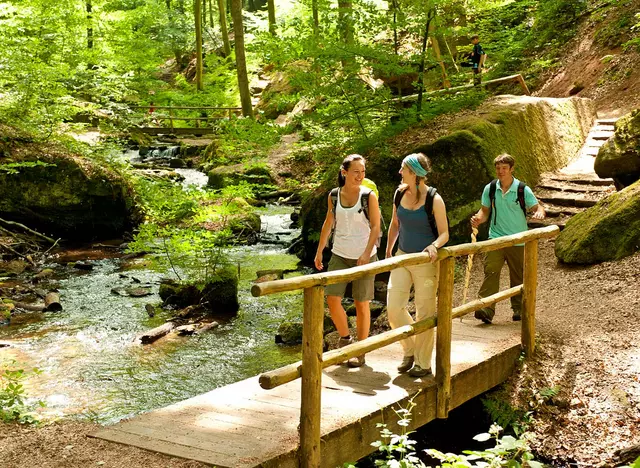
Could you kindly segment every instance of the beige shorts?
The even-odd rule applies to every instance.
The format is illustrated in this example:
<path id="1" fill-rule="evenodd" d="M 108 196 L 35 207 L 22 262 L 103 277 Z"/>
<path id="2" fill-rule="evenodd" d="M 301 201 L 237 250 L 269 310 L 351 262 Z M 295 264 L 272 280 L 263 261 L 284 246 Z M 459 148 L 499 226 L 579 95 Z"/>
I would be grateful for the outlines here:
<path id="1" fill-rule="evenodd" d="M 355 301 L 362 302 L 369 301 L 374 298 L 374 282 L 375 276 L 371 275 L 352 281 L 352 296 Z M 351 268 L 357 266 L 357 259 L 347 259 L 332 253 L 328 266 L 328 271 L 333 271 Z M 329 285 L 325 287 L 325 294 L 328 296 L 335 296 L 344 297 L 345 291 L 348 283 L 339 283 Z M 377 261 L 377 255 L 370 257 L 370 262 Z"/>

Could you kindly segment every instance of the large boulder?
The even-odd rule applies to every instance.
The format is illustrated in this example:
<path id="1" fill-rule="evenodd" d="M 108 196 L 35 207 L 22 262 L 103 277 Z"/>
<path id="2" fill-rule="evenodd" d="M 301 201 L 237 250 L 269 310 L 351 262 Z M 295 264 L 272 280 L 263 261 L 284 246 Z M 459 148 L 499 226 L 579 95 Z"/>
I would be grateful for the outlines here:
<path id="1" fill-rule="evenodd" d="M 556 256 L 563 262 L 573 264 L 591 264 L 618 259 L 632 254 L 640 249 L 640 180 L 619 192 L 612 194 L 587 210 L 572 217 L 556 240 L 555 247 Z"/>
<path id="2" fill-rule="evenodd" d="M 594 164 L 594 170 L 601 178 L 613 178 L 615 184 L 618 189 L 628 186 L 640 179 L 640 109 L 636 109 L 617 121 L 615 127 L 615 134 L 600 148 Z"/>
<path id="3" fill-rule="evenodd" d="M 516 176 L 531 186 L 536 185 L 542 172 L 560 169 L 577 156 L 595 119 L 595 107 L 591 100 L 580 98 L 553 99 L 524 96 L 500 96 L 487 101 L 470 117 L 464 117 L 447 126 L 448 130 L 445 135 L 430 141 L 415 144 L 399 155 L 378 147 L 365 154 L 367 161 L 367 177 L 375 181 L 380 192 L 380 202 L 384 219 L 388 222 L 391 216 L 393 194 L 400 180 L 397 174 L 404 155 L 413 152 L 423 152 L 431 158 L 433 168 L 427 182 L 435 187 L 445 200 L 451 225 L 452 243 L 468 241 L 470 232 L 469 218 L 479 207 L 483 187 L 495 177 L 493 159 L 500 153 L 507 152 L 516 158 Z M 336 183 L 340 158 L 336 157 L 334 165 L 327 168 L 325 182 L 313 193 L 309 194 L 303 202 L 301 212 L 303 249 L 297 251 L 305 263 L 312 263 L 327 207 L 327 193 Z M 416 139 L 414 128 L 406 139 L 412 141 Z"/>
<path id="4" fill-rule="evenodd" d="M 122 175 L 93 161 L 72 153 L 61 145 L 51 142 L 41 142 L 0 123 L 0 217 L 22 223 L 55 237 L 78 240 L 88 240 L 100 238 L 119 237 L 141 222 L 142 214 L 135 199 L 133 188 Z"/>

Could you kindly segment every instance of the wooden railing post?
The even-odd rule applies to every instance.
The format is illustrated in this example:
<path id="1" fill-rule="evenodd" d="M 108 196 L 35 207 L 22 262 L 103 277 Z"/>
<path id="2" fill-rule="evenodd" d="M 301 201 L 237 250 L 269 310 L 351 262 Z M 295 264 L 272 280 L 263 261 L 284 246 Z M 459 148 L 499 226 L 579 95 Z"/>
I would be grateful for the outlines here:
<path id="1" fill-rule="evenodd" d="M 451 394 L 451 348 L 452 326 L 452 314 L 455 258 L 451 257 L 443 259 L 440 263 L 440 268 L 438 290 L 437 315 L 436 365 L 436 372 L 435 377 L 437 385 L 436 416 L 439 418 L 448 418 L 449 406 Z"/>
<path id="2" fill-rule="evenodd" d="M 304 289 L 303 343 L 302 347 L 301 392 L 300 434 L 300 466 L 304 468 L 316 468 L 320 466 L 320 437 L 321 407 L 321 388 L 323 341 L 324 290 L 323 286 L 314 286 Z"/>
<path id="3" fill-rule="evenodd" d="M 535 311 L 536 299 L 537 277 L 538 249 L 538 240 L 534 239 L 525 243 L 524 256 L 524 267 L 523 288 L 522 297 L 523 301 L 521 338 L 524 351 L 526 357 L 532 357 L 535 347 Z"/>

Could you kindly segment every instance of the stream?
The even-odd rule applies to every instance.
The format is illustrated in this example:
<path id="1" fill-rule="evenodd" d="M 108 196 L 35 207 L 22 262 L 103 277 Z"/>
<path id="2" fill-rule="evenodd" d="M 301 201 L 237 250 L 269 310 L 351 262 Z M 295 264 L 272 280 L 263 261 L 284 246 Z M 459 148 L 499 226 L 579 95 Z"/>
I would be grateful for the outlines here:
<path id="1" fill-rule="evenodd" d="M 298 292 L 255 298 L 249 292 L 258 269 L 296 269 L 299 259 L 287 253 L 285 245 L 298 235 L 298 230 L 289 228 L 292 208 L 270 205 L 260 210 L 264 243 L 230 248 L 228 252 L 233 263 L 239 265 L 239 312 L 236 318 L 220 322 L 219 328 L 201 335 L 182 337 L 172 334 L 150 345 L 140 346 L 132 343 L 136 334 L 162 324 L 170 315 L 165 311 L 150 319 L 145 310 L 145 304 L 160 304 L 158 290 L 161 279 L 168 276 L 168 271 L 160 271 L 152 255 L 127 261 L 116 258 L 94 260 L 92 271 L 79 270 L 64 261 L 43 266 L 52 269 L 64 309 L 60 312 L 15 314 L 9 325 L 0 326 L 0 341 L 11 345 L 0 349 L 0 362 L 14 359 L 25 371 L 35 367 L 42 371 L 39 375 L 30 374 L 25 386 L 30 401 L 43 400 L 47 406 L 40 411 L 47 416 L 81 416 L 100 423 L 109 423 L 176 402 L 299 360 L 300 348 L 276 345 L 274 337 L 281 320 L 302 316 L 302 293 Z M 112 289 L 141 286 L 151 286 L 151 296 L 129 297 L 112 293 Z M 177 169 L 185 178 L 182 183 L 204 186 L 207 176 L 192 169 Z"/>

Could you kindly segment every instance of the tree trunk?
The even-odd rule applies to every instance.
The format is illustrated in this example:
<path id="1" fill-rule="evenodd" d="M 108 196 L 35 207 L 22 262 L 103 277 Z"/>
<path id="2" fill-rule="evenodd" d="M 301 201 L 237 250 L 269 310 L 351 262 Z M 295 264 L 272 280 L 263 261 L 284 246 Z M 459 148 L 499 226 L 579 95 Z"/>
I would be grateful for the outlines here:
<path id="1" fill-rule="evenodd" d="M 236 64 L 239 90 L 243 115 L 253 118 L 253 111 L 250 94 L 246 63 L 244 40 L 244 31 L 242 17 L 242 0 L 232 0 L 231 5 L 231 13 L 233 21 L 235 40 L 235 46 Z"/>
<path id="2" fill-rule="evenodd" d="M 200 0 L 194 0 L 194 13 L 195 21 L 196 43 L 196 87 L 199 91 L 203 89 L 202 68 L 202 18 L 201 5 Z"/>
<path id="3" fill-rule="evenodd" d="M 206 27 L 206 16 L 207 11 L 206 4 L 206 0 L 202 0 L 202 24 L 203 28 Z"/>
<path id="4" fill-rule="evenodd" d="M 348 49 L 354 42 L 353 10 L 353 5 L 351 0 L 338 0 L 338 5 L 339 17 L 338 22 L 342 40 L 347 49 L 347 53 L 349 53 Z M 352 62 L 352 60 L 344 58 L 342 62 L 343 67 Z"/>
<path id="5" fill-rule="evenodd" d="M 440 65 L 443 79 L 443 86 L 446 88 L 452 87 L 451 86 L 447 75 L 445 66 L 441 56 L 439 45 L 437 38 L 433 31 L 435 28 L 432 22 L 430 25 L 431 39 L 431 44 L 434 51 L 435 56 Z"/>
<path id="6" fill-rule="evenodd" d="M 398 39 L 397 24 L 398 3 L 397 0 L 392 0 L 391 4 L 393 11 L 393 27 L 394 45 L 394 49 L 395 55 L 398 55 L 399 47 Z"/>
<path id="7" fill-rule="evenodd" d="M 275 4 L 275 0 L 268 0 L 267 3 L 268 7 L 268 11 L 269 31 L 270 33 L 275 36 L 276 34 L 276 21 Z"/>
<path id="8" fill-rule="evenodd" d="M 420 120 L 420 115 L 422 107 L 422 101 L 424 89 L 424 73 L 426 56 L 427 42 L 428 42 L 430 26 L 432 21 L 435 16 L 435 9 L 431 8 L 427 14 L 427 19 L 423 37 L 421 55 L 421 60 L 419 65 L 418 86 L 418 92 L 417 105 L 416 107 L 418 120 Z"/>
<path id="9" fill-rule="evenodd" d="M 224 56 L 227 57 L 231 54 L 230 44 L 227 25 L 226 14 L 225 0 L 218 0 L 219 18 L 222 38 L 223 42 L 224 52 Z"/>
<path id="10" fill-rule="evenodd" d="M 44 299 L 45 311 L 61 311 L 63 308 L 60 302 L 60 294 L 56 291 L 49 291 L 46 295 Z"/>
<path id="11" fill-rule="evenodd" d="M 92 2 L 87 0 L 86 4 L 87 20 L 88 24 L 87 29 L 87 49 L 93 49 L 93 39 L 92 16 Z"/>
<path id="12" fill-rule="evenodd" d="M 313 27 L 314 37 L 317 38 L 319 37 L 319 21 L 318 4 L 318 0 L 312 0 L 312 9 Z"/>
<path id="13" fill-rule="evenodd" d="M 167 9 L 171 9 L 171 0 L 166 0 L 165 2 Z"/>
<path id="14" fill-rule="evenodd" d="M 212 0 L 208 0 L 209 18 L 210 25 L 213 29 L 214 25 L 214 21 L 213 8 Z"/>

